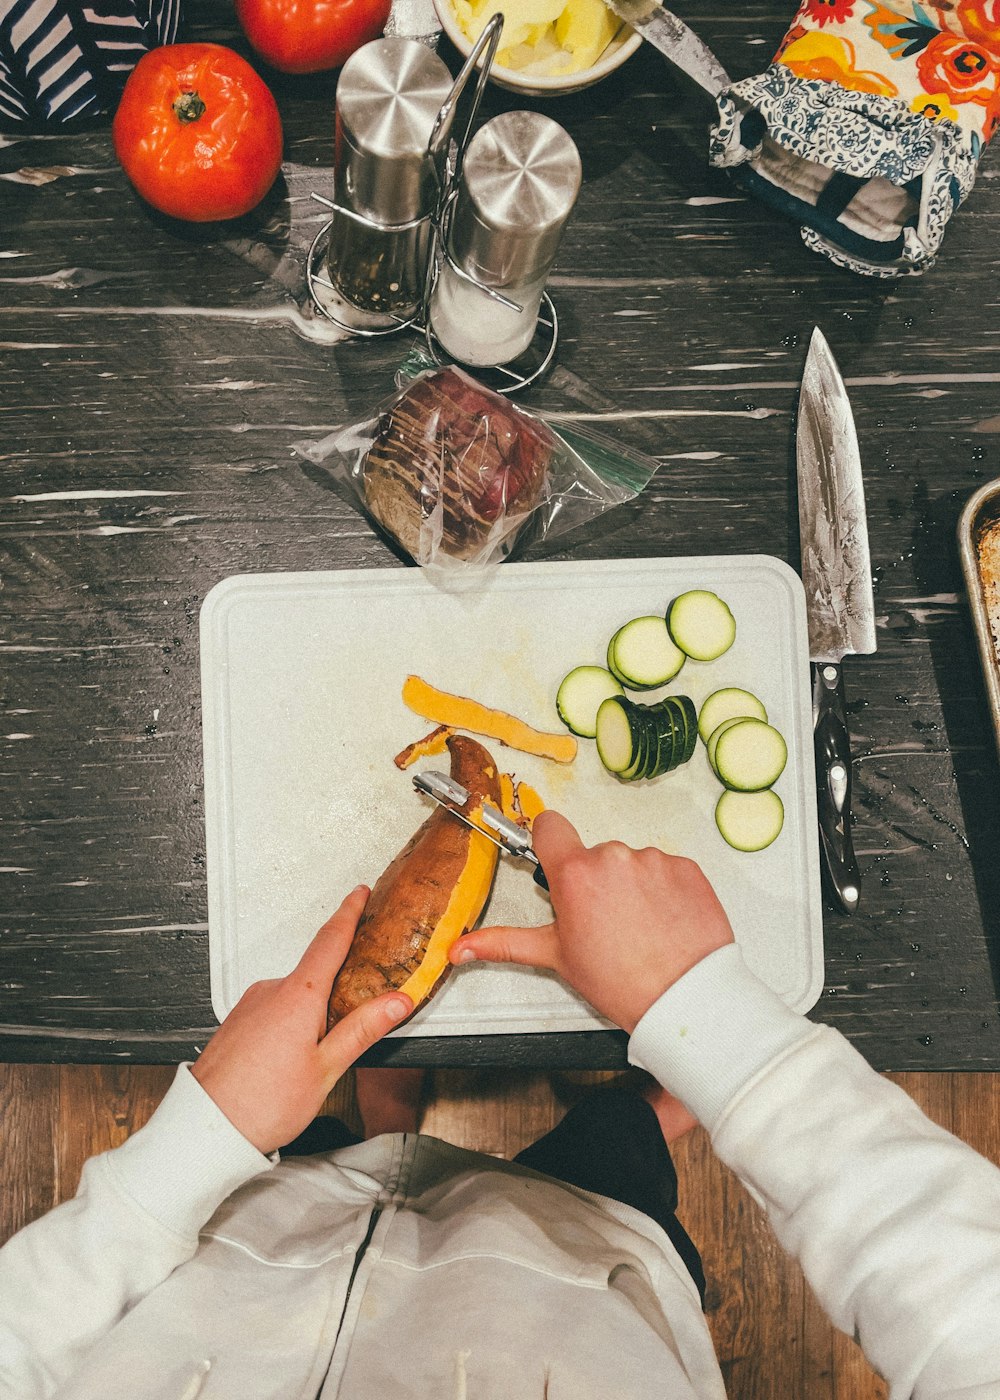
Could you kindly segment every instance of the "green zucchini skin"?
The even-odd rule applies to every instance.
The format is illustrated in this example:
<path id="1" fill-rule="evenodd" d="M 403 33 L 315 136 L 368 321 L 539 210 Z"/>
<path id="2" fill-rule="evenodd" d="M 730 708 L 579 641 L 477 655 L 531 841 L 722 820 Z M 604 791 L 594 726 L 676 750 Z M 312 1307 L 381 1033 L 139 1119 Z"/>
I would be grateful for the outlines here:
<path id="1" fill-rule="evenodd" d="M 607 643 L 605 667 L 579 666 L 563 680 L 573 680 L 572 705 L 568 690 L 561 687 L 556 706 L 563 721 L 575 734 L 594 738 L 603 767 L 624 783 L 655 780 L 691 762 L 700 738 L 705 745 L 709 769 L 725 788 L 716 805 L 716 825 L 723 839 L 737 851 L 761 851 L 779 837 L 784 819 L 784 804 L 772 788 L 786 767 L 789 749 L 779 729 L 770 724 L 763 700 L 744 688 L 730 684 L 711 692 L 698 708 L 688 695 L 674 694 L 651 700 L 635 698 L 672 682 L 689 659 L 696 664 L 713 662 L 734 646 L 737 622 L 726 600 L 708 589 L 693 589 L 675 596 L 663 614 L 644 614 L 620 625 Z M 606 688 L 608 698 L 601 700 L 601 686 Z M 596 699 L 597 716 L 589 719 Z"/>
<path id="2" fill-rule="evenodd" d="M 720 727 L 721 733 L 715 741 L 713 764 L 716 773 L 727 788 L 737 791 L 753 792 L 770 788 L 781 775 L 787 760 L 787 744 L 777 729 L 763 721 L 753 718 L 741 718 Z"/>
<path id="3" fill-rule="evenodd" d="M 703 702 L 698 718 L 699 733 L 706 746 L 712 733 L 727 719 L 741 717 L 753 717 L 768 721 L 766 707 L 754 694 L 740 687 L 726 686 L 715 691 Z"/>
<path id="4" fill-rule="evenodd" d="M 725 789 L 721 795 L 715 808 L 715 819 L 717 827 L 724 840 L 735 850 L 751 853 L 765 849 L 775 841 L 782 830 L 784 819 L 784 809 L 780 797 L 771 788 L 750 792 L 741 792 Z"/>
<path id="5" fill-rule="evenodd" d="M 571 732 L 581 737 L 596 738 L 596 714 L 604 699 L 624 694 L 622 685 L 607 669 L 592 665 L 583 665 L 574 668 L 565 676 L 558 689 L 556 699 L 556 708 L 561 720 Z"/>
<path id="6" fill-rule="evenodd" d="M 598 712 L 597 733 L 598 752 L 605 767 L 622 781 L 634 781 L 659 777 L 689 762 L 695 750 L 697 736 L 697 710 L 688 696 L 670 696 L 649 705 L 624 696 L 615 696 L 605 701 Z M 619 707 L 627 719 L 631 738 L 629 761 L 624 768 L 614 766 L 620 759 L 616 744 L 621 733 L 619 716 L 611 717 L 604 708 L 613 705 Z M 605 735 L 602 742 L 601 711 L 605 711 Z M 615 724 L 614 743 L 609 742 L 611 723 Z"/>
<path id="7" fill-rule="evenodd" d="M 685 663 L 686 657 L 671 636 L 663 616 L 650 614 L 632 619 L 617 630 L 610 641 L 608 649 L 608 665 L 613 674 L 629 689 L 640 691 L 655 689 L 674 679 Z"/>
<path id="8" fill-rule="evenodd" d="M 671 602 L 666 614 L 667 627 L 674 644 L 691 659 L 705 662 L 715 660 L 732 646 L 736 635 L 736 623 L 728 604 L 716 594 L 707 590 L 691 590 L 680 595 Z"/>

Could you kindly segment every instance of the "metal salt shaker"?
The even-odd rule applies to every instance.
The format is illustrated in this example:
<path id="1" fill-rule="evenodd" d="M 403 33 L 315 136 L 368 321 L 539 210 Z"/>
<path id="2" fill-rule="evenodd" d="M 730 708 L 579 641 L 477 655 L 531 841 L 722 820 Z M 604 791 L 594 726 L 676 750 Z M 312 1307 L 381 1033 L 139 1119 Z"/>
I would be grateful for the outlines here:
<path id="1" fill-rule="evenodd" d="M 506 365 L 526 349 L 534 336 L 542 294 L 582 180 L 581 156 L 569 135 L 552 119 L 534 112 L 512 111 L 486 122 L 471 140 L 465 154 L 457 197 L 449 220 L 445 252 L 430 301 L 431 330 L 452 358 L 470 366 Z"/>
<path id="2" fill-rule="evenodd" d="M 444 62 L 424 44 L 407 38 L 391 37 L 370 42 L 355 52 L 344 65 L 337 84 L 334 189 L 335 211 L 329 234 L 327 270 L 335 295 L 327 289 L 323 303 L 334 318 L 350 329 L 372 332 L 393 330 L 413 319 L 422 307 L 432 235 L 432 218 L 440 195 L 443 155 L 428 149 L 438 115 L 452 88 L 452 77 Z"/>

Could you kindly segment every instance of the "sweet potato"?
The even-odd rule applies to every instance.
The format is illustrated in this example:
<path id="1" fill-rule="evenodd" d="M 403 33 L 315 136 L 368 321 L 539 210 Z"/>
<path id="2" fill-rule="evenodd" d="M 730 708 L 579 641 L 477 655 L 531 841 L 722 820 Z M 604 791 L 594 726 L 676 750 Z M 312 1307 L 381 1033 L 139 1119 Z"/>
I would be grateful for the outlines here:
<path id="1" fill-rule="evenodd" d="M 498 847 L 486 837 L 474 831 L 438 806 L 376 881 L 347 957 L 333 985 L 328 1014 L 330 1026 L 364 1001 L 391 990 L 405 990 L 417 1006 L 435 990 L 449 971 L 448 951 L 459 936 L 474 926 L 487 902 L 497 864 Z M 471 793 L 466 809 L 472 818 L 485 802 L 500 807 L 498 767 L 483 746 L 467 736 L 454 735 L 447 740 L 453 778 Z"/>

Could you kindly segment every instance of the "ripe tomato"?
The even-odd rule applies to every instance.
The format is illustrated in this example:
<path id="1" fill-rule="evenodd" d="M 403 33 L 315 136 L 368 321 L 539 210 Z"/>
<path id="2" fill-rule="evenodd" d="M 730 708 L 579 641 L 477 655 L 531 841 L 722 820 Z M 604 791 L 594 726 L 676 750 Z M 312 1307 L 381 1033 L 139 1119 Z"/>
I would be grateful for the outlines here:
<path id="1" fill-rule="evenodd" d="M 273 95 L 252 67 L 233 50 L 207 42 L 161 46 L 144 55 L 129 75 L 111 130 L 117 157 L 137 192 L 158 210 L 179 219 L 201 222 L 238 218 L 258 204 L 273 184 L 281 165 L 283 140 L 279 114 Z"/>
<path id="2" fill-rule="evenodd" d="M 339 67 L 362 45 L 381 36 L 390 13 L 391 0 L 236 0 L 236 15 L 251 45 L 261 58 L 281 72 L 296 74 L 312 73 Z"/>

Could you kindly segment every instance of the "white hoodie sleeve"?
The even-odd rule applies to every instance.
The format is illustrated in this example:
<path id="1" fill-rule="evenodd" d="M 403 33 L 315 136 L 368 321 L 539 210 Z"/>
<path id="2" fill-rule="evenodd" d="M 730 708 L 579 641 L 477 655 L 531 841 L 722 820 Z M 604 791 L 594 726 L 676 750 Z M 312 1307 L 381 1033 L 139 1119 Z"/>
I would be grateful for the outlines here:
<path id="1" fill-rule="evenodd" d="M 630 1042 L 629 1057 L 680 1098 L 710 1131 L 714 1148 L 765 1208 L 780 1243 L 795 1257 L 834 1324 L 857 1339 L 872 1364 L 890 1383 L 893 1400 L 996 1399 L 1000 1396 L 1000 1169 L 927 1119 L 905 1093 L 876 1073 L 841 1035 L 793 1013 L 747 969 L 738 950 L 731 945 L 710 955 L 669 990 L 641 1019 Z"/>
<path id="2" fill-rule="evenodd" d="M 100 1336 L 109 1330 L 134 1304 L 195 1253 L 201 1227 L 234 1189 L 272 1165 L 226 1118 L 182 1064 L 167 1094 L 147 1124 L 119 1147 L 87 1161 L 76 1196 L 21 1230 L 0 1250 L 0 1400 L 39 1400 L 52 1394 Z"/>

